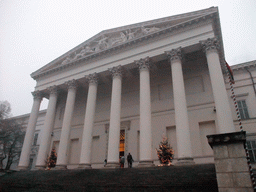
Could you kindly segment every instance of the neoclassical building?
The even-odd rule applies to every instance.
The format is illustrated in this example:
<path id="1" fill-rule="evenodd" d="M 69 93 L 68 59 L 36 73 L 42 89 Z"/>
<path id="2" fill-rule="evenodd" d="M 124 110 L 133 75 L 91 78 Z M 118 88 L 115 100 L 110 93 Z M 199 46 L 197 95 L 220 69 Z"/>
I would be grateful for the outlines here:
<path id="1" fill-rule="evenodd" d="M 120 157 L 132 153 L 136 166 L 153 166 L 158 164 L 156 150 L 164 134 L 175 151 L 174 163 L 180 164 L 189 163 L 206 163 L 213 162 L 213 152 L 207 142 L 206 135 L 239 131 L 236 120 L 235 112 L 229 92 L 227 92 L 228 86 L 225 82 L 226 78 L 225 74 L 226 70 L 218 7 L 212 7 L 207 9 L 116 28 L 103 31 L 84 42 L 38 70 L 30 75 L 38 82 L 33 93 L 34 101 L 28 122 L 27 129 L 19 164 L 19 169 L 26 169 L 32 164 L 38 169 L 44 169 L 46 165 L 46 160 L 52 148 L 56 148 L 58 156 L 56 169 L 77 168 L 102 168 L 104 159 L 108 160 L 108 167 L 118 167 Z M 39 113 L 40 103 L 43 97 L 50 100 L 46 112 Z M 33 144 L 38 145 L 35 157 L 31 158 L 31 151 Z"/>

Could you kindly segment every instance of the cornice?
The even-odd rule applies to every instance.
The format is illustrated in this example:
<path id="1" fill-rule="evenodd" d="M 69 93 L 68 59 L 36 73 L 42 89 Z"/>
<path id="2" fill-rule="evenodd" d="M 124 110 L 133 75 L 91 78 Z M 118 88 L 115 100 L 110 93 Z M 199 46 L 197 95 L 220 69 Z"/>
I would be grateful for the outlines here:
<path id="1" fill-rule="evenodd" d="M 256 66 L 256 60 L 252 60 L 254 61 L 245 62 L 240 64 L 232 65 L 231 68 L 233 71 L 244 70 L 242 69 L 249 68 L 255 68 Z"/>
<path id="2" fill-rule="evenodd" d="M 84 64 L 84 62 L 88 63 L 104 58 L 108 57 L 121 52 L 125 50 L 140 46 L 148 43 L 174 34 L 178 31 L 185 31 L 193 28 L 193 25 L 197 25 L 208 20 L 216 20 L 218 17 L 218 12 L 214 12 L 214 11 L 209 14 L 204 15 L 185 21 L 172 26 L 168 25 L 154 32 L 144 35 L 139 36 L 133 39 L 129 40 L 125 42 L 111 47 L 101 51 L 90 54 L 69 63 L 63 65 L 59 65 L 53 68 L 46 71 L 41 72 L 41 73 L 37 71 L 31 74 L 31 77 L 36 80 L 41 77 L 49 75 L 78 65 Z M 68 52 L 47 65 L 57 63 L 64 58 L 71 54 L 73 49 Z M 154 24 L 160 21 L 164 21 L 165 19 L 164 17 L 163 19 L 155 20 L 151 22 L 146 22 L 132 25 L 134 28 L 137 24 L 139 28 L 144 24 Z M 86 46 L 86 44 L 90 39 L 75 48 L 77 49 L 81 47 Z M 128 29 L 129 25 L 125 27 L 117 28 L 120 32 L 121 29 Z M 93 37 L 98 39 L 104 31 Z M 113 32 L 116 30 L 112 29 L 107 32 Z M 173 15 L 172 19 L 176 18 Z M 165 22 L 168 22 L 167 18 Z M 222 45 L 222 40 L 220 40 L 220 41 Z"/>

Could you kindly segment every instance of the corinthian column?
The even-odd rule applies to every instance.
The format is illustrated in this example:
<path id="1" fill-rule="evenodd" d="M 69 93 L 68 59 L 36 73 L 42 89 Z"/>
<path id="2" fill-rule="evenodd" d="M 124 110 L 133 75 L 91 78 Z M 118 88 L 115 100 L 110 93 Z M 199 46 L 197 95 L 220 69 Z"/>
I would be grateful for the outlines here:
<path id="1" fill-rule="evenodd" d="M 213 39 L 208 38 L 207 40 L 203 41 L 200 42 L 204 51 L 206 52 L 206 56 L 209 70 L 210 77 L 212 86 L 214 99 L 216 108 L 216 111 L 217 121 L 219 129 L 219 133 L 224 133 L 235 132 L 235 128 L 233 122 L 233 120 L 228 98 L 224 81 L 219 57 L 218 53 L 219 45 L 217 38 L 211 38 Z"/>
<path id="2" fill-rule="evenodd" d="M 33 92 L 32 91 L 33 98 L 34 96 L 34 101 L 31 112 L 28 124 L 24 141 L 21 154 L 19 163 L 18 168 L 21 170 L 27 169 L 29 165 L 29 158 L 31 150 L 31 146 L 33 141 L 34 135 L 38 114 L 39 111 L 42 98 L 42 96 L 41 92 L 37 91 Z"/>
<path id="3" fill-rule="evenodd" d="M 149 57 L 147 57 L 147 58 L 136 61 L 135 62 L 139 68 L 140 72 L 140 157 L 139 166 L 142 167 L 154 166 L 152 159 L 152 137 L 151 116 L 151 106 L 150 85 L 150 72 L 149 67 L 150 69 Z"/>
<path id="4" fill-rule="evenodd" d="M 181 48 L 177 48 L 167 52 L 166 53 L 168 57 L 171 64 L 172 74 L 173 89 L 174 101 L 175 116 L 176 130 L 177 145 L 178 155 L 178 163 L 184 164 L 185 163 L 194 163 L 192 156 L 191 144 L 190 137 L 189 122 L 188 118 L 187 105 L 186 99 L 184 82 L 183 75 L 181 57 Z"/>
<path id="5" fill-rule="evenodd" d="M 121 97 L 122 77 L 121 66 L 117 66 L 119 67 L 114 67 L 111 69 L 109 69 L 112 74 L 113 79 L 112 88 L 111 104 L 110 117 L 109 137 L 108 146 L 108 162 L 107 167 L 118 167 L 119 165 L 119 155 L 120 135 L 120 124 L 121 104 Z"/>
<path id="6" fill-rule="evenodd" d="M 57 161 L 56 165 L 56 169 L 66 169 L 67 165 L 68 157 L 68 149 L 70 132 L 74 106 L 75 104 L 76 91 L 77 87 L 77 83 L 75 80 L 71 80 L 66 83 L 68 87 L 68 92 L 67 97 L 65 110 L 64 115 L 62 128 L 61 133 L 59 148 Z"/>
<path id="7" fill-rule="evenodd" d="M 44 127 L 42 130 L 41 140 L 44 141 L 40 143 L 36 164 L 36 168 L 39 169 L 44 169 L 46 166 L 47 159 L 49 152 L 49 150 L 51 134 L 53 128 L 55 115 L 57 99 L 57 86 L 52 86 L 48 88 L 48 89 L 50 93 L 49 101 L 45 119 Z"/>
<path id="8" fill-rule="evenodd" d="M 81 154 L 80 159 L 79 168 L 91 168 L 91 157 L 92 137 L 92 131 L 94 122 L 95 112 L 96 102 L 97 92 L 98 78 L 96 73 L 92 74 L 90 74 L 87 78 L 87 79 L 89 83 L 89 87 L 87 99 L 86 110 L 84 124 L 83 134 L 82 139 Z"/>

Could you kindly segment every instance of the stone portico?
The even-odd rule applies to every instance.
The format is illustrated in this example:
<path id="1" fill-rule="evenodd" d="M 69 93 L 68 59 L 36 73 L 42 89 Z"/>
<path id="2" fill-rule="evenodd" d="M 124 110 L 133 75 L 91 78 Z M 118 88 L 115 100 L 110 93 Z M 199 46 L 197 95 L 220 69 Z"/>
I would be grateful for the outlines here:
<path id="1" fill-rule="evenodd" d="M 202 130 L 209 130 L 201 127 L 207 124 L 214 133 L 224 133 L 235 132 L 233 120 L 222 72 L 222 68 L 225 66 L 218 12 L 216 7 L 194 12 L 131 25 L 103 31 L 58 58 L 30 75 L 38 82 L 33 93 L 34 100 L 19 164 L 19 169 L 27 169 L 29 165 L 29 157 L 33 140 L 40 103 L 43 97 L 49 100 L 43 128 L 40 132 L 41 140 L 36 162 L 36 168 L 45 169 L 47 156 L 52 148 L 57 148 L 58 157 L 56 169 L 66 169 L 72 160 L 73 151 L 79 154 L 75 160 L 78 168 L 92 168 L 92 164 L 102 163 L 106 157 L 108 161 L 108 167 L 118 167 L 120 154 L 127 156 L 128 151 L 132 153 L 139 166 L 154 166 L 156 159 L 154 149 L 160 141 L 163 133 L 167 135 L 171 144 L 175 145 L 177 164 L 186 164 L 197 163 L 197 156 L 205 160 L 212 157 L 206 149 L 195 150 L 207 139 L 200 135 Z M 124 151 L 121 151 L 120 137 L 124 134 Z M 212 109 L 216 107 L 216 115 Z"/>

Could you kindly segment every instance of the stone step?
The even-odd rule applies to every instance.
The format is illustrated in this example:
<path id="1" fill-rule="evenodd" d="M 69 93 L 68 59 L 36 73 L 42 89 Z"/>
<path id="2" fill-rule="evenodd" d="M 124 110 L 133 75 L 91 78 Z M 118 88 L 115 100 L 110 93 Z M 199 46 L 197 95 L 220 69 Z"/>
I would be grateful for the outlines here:
<path id="1" fill-rule="evenodd" d="M 0 191 L 176 191 L 192 191 L 199 192 L 201 191 L 218 192 L 215 169 L 214 164 L 203 164 L 201 165 L 182 166 L 161 167 L 139 168 L 110 169 L 72 170 L 59 170 L 37 171 L 23 171 L 6 174 L 0 177 Z"/>

